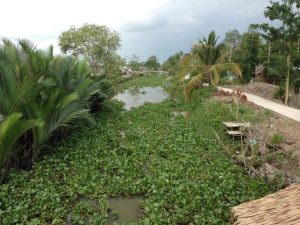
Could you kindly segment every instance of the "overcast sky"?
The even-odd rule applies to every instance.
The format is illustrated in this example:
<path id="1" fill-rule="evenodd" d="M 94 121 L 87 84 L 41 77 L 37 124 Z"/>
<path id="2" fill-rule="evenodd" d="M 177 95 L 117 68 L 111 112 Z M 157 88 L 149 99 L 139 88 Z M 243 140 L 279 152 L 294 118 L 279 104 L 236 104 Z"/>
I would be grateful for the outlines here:
<path id="1" fill-rule="evenodd" d="M 35 0 L 1 0 L 0 27 L 0 38 L 6 37 L 15 40 L 22 38 L 26 38 L 31 40 L 39 47 L 44 48 L 52 44 L 55 46 L 55 52 L 59 53 L 59 49 L 57 46 L 57 39 L 60 33 L 68 29 L 72 25 L 79 26 L 85 23 L 95 23 L 101 25 L 105 25 L 121 33 L 122 45 L 120 52 L 123 57 L 127 57 L 135 54 L 144 60 L 151 55 L 157 55 L 162 62 L 169 56 L 181 50 L 188 51 L 193 43 L 214 29 L 221 38 L 228 29 L 237 29 L 242 32 L 246 31 L 250 23 L 259 23 L 264 21 L 263 13 L 264 9 L 268 3 L 268 0 L 150 0 Z"/>

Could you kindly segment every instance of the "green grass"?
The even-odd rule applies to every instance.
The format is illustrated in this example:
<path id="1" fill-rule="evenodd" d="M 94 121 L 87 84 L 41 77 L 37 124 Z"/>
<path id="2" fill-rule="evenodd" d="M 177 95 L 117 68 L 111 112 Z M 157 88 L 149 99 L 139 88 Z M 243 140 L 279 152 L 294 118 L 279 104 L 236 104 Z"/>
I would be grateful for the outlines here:
<path id="1" fill-rule="evenodd" d="M 285 140 L 283 139 L 285 139 L 283 135 L 279 133 L 274 133 L 276 134 L 272 134 L 270 137 L 270 140 L 271 144 L 275 145 L 279 145 L 283 143 Z"/>
<path id="2" fill-rule="evenodd" d="M 32 171 L 11 171 L 8 183 L 0 186 L 0 217 L 3 224 L 62 224 L 67 219 L 67 215 L 71 213 L 76 224 L 82 224 L 89 215 L 93 218 L 92 224 L 104 224 L 107 216 L 107 197 L 112 196 L 144 194 L 145 198 L 142 204 L 144 211 L 144 216 L 138 224 L 228 224 L 230 207 L 249 200 L 258 198 L 274 191 L 270 186 L 263 181 L 248 176 L 244 169 L 235 164 L 219 145 L 212 129 L 216 130 L 225 142 L 231 142 L 223 136 L 222 120 L 234 120 L 237 115 L 239 119 L 256 120 L 253 110 L 242 106 L 229 106 L 206 99 L 212 91 L 195 91 L 191 103 L 184 105 L 180 89 L 176 98 L 168 100 L 160 104 L 150 104 L 128 111 L 120 111 L 121 104 L 114 102 L 109 103 L 111 109 L 97 116 L 97 123 L 94 127 L 78 129 L 68 140 L 56 146 L 53 154 L 49 155 L 35 165 Z M 162 77 L 144 77 L 123 84 L 117 88 L 122 89 L 132 86 L 162 85 Z M 79 197 L 87 197 L 99 201 L 99 208 L 93 208 L 83 203 L 76 203 Z M 190 111 L 188 118 L 172 116 L 173 111 Z M 121 132 L 126 132 L 123 138 Z"/>
<path id="3" fill-rule="evenodd" d="M 166 76 L 164 75 L 147 75 L 137 78 L 130 79 L 116 86 L 115 89 L 117 91 L 122 91 L 128 89 L 132 87 L 138 87 L 149 86 L 151 87 L 160 86 L 165 82 Z"/>

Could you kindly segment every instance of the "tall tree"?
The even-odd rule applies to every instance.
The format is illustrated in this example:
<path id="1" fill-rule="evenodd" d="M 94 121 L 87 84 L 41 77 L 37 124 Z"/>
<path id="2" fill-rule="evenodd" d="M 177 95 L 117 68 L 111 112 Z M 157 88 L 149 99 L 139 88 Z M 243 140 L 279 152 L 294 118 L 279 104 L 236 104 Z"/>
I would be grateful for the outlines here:
<path id="1" fill-rule="evenodd" d="M 172 75 L 174 75 L 179 69 L 179 64 L 181 57 L 182 59 L 183 53 L 182 51 L 179 52 L 169 57 L 162 65 L 162 69 L 167 71 L 168 72 Z"/>
<path id="2" fill-rule="evenodd" d="M 143 64 L 140 59 L 137 55 L 133 54 L 133 55 L 129 57 L 129 63 L 128 61 L 127 66 L 131 69 L 135 71 L 139 71 L 143 65 Z"/>
<path id="3" fill-rule="evenodd" d="M 236 74 L 241 77 L 242 76 L 241 71 L 238 65 L 234 63 L 225 63 L 222 54 L 223 45 L 217 43 L 218 37 L 217 39 L 216 34 L 213 30 L 209 35 L 207 39 L 205 37 L 192 47 L 191 53 L 184 56 L 181 61 L 181 67 L 178 73 L 178 77 L 183 77 L 188 73 L 197 74 L 186 84 L 184 91 L 185 100 L 189 101 L 192 90 L 202 82 L 206 80 L 214 86 L 218 84 L 220 79 L 221 73 L 223 71 L 230 71 Z"/>
<path id="4" fill-rule="evenodd" d="M 119 66 L 119 59 L 116 52 L 121 47 L 120 40 L 121 42 L 120 35 L 115 31 L 111 31 L 108 27 L 104 26 L 99 26 L 95 24 L 85 24 L 82 26 L 77 28 L 73 26 L 68 30 L 62 33 L 59 37 L 59 45 L 62 52 L 71 54 L 75 56 L 85 56 L 88 60 L 91 66 L 99 72 L 102 71 L 108 73 L 110 73 L 112 65 L 116 64 L 116 66 Z"/>
<path id="5" fill-rule="evenodd" d="M 241 35 L 238 30 L 234 29 L 235 30 L 230 30 L 226 33 L 224 41 L 223 41 L 225 45 L 229 50 L 229 62 L 231 62 L 233 53 L 240 44 L 242 36 Z"/>
<path id="6" fill-rule="evenodd" d="M 281 42 L 281 45 L 286 45 L 282 49 L 282 53 L 286 58 L 286 68 L 285 91 L 285 104 L 288 104 L 290 85 L 291 75 L 290 77 L 291 69 L 291 57 L 293 49 L 293 43 L 297 42 L 299 37 L 300 29 L 300 19 L 299 15 L 295 9 L 300 6 L 300 0 L 283 0 L 281 1 L 270 1 L 270 5 L 266 7 L 264 14 L 266 18 L 270 19 L 272 21 L 276 21 L 280 25 L 276 27 L 266 24 L 253 25 L 265 33 L 271 32 L 277 35 L 273 37 L 274 41 Z"/>
<path id="7" fill-rule="evenodd" d="M 262 41 L 258 33 L 251 29 L 250 29 L 242 35 L 240 46 L 236 53 L 233 57 L 233 60 L 237 63 L 239 63 L 242 69 L 243 73 L 243 77 L 244 81 L 249 82 L 253 75 L 255 70 L 255 66 L 257 66 L 260 62 L 260 54 L 262 45 Z"/>
<path id="8" fill-rule="evenodd" d="M 144 64 L 145 67 L 151 70 L 158 70 L 160 66 L 160 64 L 157 57 L 154 55 L 152 56 L 150 56 L 146 61 Z"/>

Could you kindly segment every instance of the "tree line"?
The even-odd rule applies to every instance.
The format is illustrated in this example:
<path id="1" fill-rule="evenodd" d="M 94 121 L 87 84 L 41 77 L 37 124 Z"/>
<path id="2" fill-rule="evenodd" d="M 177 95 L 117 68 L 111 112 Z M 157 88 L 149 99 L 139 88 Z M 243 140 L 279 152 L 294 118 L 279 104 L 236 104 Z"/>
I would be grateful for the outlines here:
<path id="1" fill-rule="evenodd" d="M 208 37 L 202 39 L 192 46 L 191 51 L 186 54 L 180 52 L 168 58 L 163 64 L 163 68 L 182 78 L 187 74 L 191 74 L 191 80 L 186 87 L 186 93 L 191 91 L 193 87 L 198 85 L 205 80 L 216 86 L 218 84 L 212 81 L 220 80 L 220 76 L 228 74 L 232 69 L 236 70 L 238 65 L 243 75 L 242 82 L 247 83 L 254 78 L 255 70 L 257 66 L 262 65 L 265 70 L 266 82 L 272 83 L 280 86 L 279 96 L 287 104 L 292 91 L 299 95 L 300 83 L 300 0 L 282 0 L 278 1 L 270 1 L 264 12 L 264 16 L 269 19 L 270 23 L 256 24 L 250 24 L 248 31 L 242 34 L 236 29 L 227 31 L 224 40 L 219 40 L 213 31 Z M 231 64 L 234 68 L 223 68 L 219 70 L 218 76 L 214 76 L 211 70 L 206 67 L 224 63 Z M 235 71 L 238 76 L 240 71 Z M 215 79 L 207 79 L 213 77 Z"/>

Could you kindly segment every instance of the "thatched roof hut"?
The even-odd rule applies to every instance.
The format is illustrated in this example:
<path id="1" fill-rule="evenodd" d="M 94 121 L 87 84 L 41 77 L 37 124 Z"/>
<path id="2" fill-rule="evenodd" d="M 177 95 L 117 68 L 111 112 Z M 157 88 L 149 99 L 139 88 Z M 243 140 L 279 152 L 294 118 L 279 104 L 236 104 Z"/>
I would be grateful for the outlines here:
<path id="1" fill-rule="evenodd" d="M 232 208 L 232 223 L 235 225 L 300 225 L 300 185 L 292 185 L 292 186 L 269 195 L 260 199 L 244 203 L 236 207 Z"/>
<path id="2" fill-rule="evenodd" d="M 267 69 L 263 66 L 265 65 L 258 65 L 257 67 L 256 65 L 255 72 L 255 82 L 265 82 L 266 80 L 267 73 Z"/>

